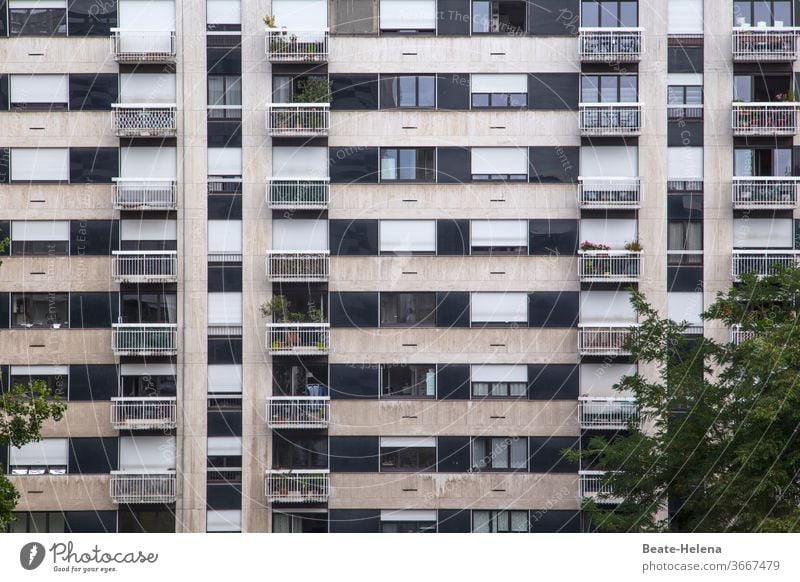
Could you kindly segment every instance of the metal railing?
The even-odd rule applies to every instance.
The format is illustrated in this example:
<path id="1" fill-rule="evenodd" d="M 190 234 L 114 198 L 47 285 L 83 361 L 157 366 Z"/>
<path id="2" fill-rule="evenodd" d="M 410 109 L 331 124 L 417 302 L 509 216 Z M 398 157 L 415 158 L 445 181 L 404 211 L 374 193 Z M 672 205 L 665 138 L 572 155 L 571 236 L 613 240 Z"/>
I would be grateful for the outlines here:
<path id="1" fill-rule="evenodd" d="M 112 328 L 112 348 L 115 355 L 133 355 L 138 356 L 177 355 L 177 324 L 167 323 L 142 324 L 138 323 L 113 323 Z"/>
<path id="2" fill-rule="evenodd" d="M 732 108 L 732 128 L 735 135 L 741 136 L 764 135 L 768 136 L 783 135 L 791 136 L 797 133 L 797 112 L 799 103 L 791 102 L 751 103 L 735 103 Z"/>
<path id="3" fill-rule="evenodd" d="M 328 502 L 330 485 L 329 480 L 329 472 L 325 470 L 267 470 L 265 482 L 265 492 L 268 502 L 293 503 Z"/>
<path id="4" fill-rule="evenodd" d="M 174 30 L 152 31 L 141 31 L 115 28 L 111 28 L 111 51 L 116 61 L 122 63 L 170 63 L 175 61 L 176 53 L 176 34 Z"/>
<path id="5" fill-rule="evenodd" d="M 330 327 L 328 323 L 268 323 L 267 328 L 267 335 L 266 340 L 268 348 L 270 354 L 299 354 L 304 355 L 325 354 L 329 351 Z"/>
<path id="6" fill-rule="evenodd" d="M 745 341 L 752 339 L 756 335 L 755 331 L 749 330 L 743 330 L 741 325 L 735 325 L 731 327 L 730 334 L 730 342 L 735 345 L 739 345 Z"/>
<path id="7" fill-rule="evenodd" d="M 667 115 L 669 120 L 702 120 L 704 116 L 704 108 L 702 104 L 668 104 L 667 109 Z"/>
<path id="8" fill-rule="evenodd" d="M 638 208 L 640 204 L 641 194 L 640 178 L 636 177 L 578 177 L 579 187 L 579 205 L 583 208 Z"/>
<path id="9" fill-rule="evenodd" d="M 287 104 L 267 104 L 266 127 L 270 136 L 304 137 L 324 136 L 328 134 L 330 103 L 291 103 Z"/>
<path id="10" fill-rule="evenodd" d="M 638 135 L 642 127 L 642 103 L 579 103 L 579 125 L 582 135 L 589 136 L 615 136 Z"/>
<path id="11" fill-rule="evenodd" d="M 116 430 L 141 430 L 174 429 L 177 425 L 176 397 L 116 397 L 111 399 L 111 423 Z"/>
<path id="12" fill-rule="evenodd" d="M 734 61 L 793 61 L 797 59 L 797 50 L 796 45 L 797 29 L 785 27 L 759 27 L 755 28 L 747 27 L 734 27 L 732 37 L 732 48 Z"/>
<path id="13" fill-rule="evenodd" d="M 272 396 L 267 399 L 266 416 L 268 426 L 274 428 L 327 428 L 330 417 L 330 397 L 310 396 Z"/>
<path id="14" fill-rule="evenodd" d="M 630 355 L 630 351 L 625 346 L 627 339 L 637 324 L 631 323 L 614 323 L 610 324 L 579 324 L 578 335 L 579 345 L 578 349 L 580 355 Z"/>
<path id="15" fill-rule="evenodd" d="M 797 207 L 798 195 L 798 184 L 800 184 L 800 177 L 762 177 L 734 177 L 732 181 L 732 197 L 733 207 L 739 209 L 791 209 Z"/>
<path id="16" fill-rule="evenodd" d="M 740 250 L 734 249 L 732 256 L 732 266 L 731 271 L 733 279 L 738 279 L 745 273 L 754 273 L 759 276 L 767 276 L 777 273 L 780 269 L 794 266 L 798 264 L 798 255 L 797 251 L 789 250 Z"/>
<path id="17" fill-rule="evenodd" d="M 330 178 L 316 178 L 312 179 L 296 178 L 283 178 L 271 177 L 267 179 L 266 192 L 266 200 L 270 209 L 324 209 L 328 207 L 330 186 Z"/>
<path id="18" fill-rule="evenodd" d="M 268 280 L 277 282 L 304 281 L 328 281 L 330 262 L 330 251 L 267 251 L 266 266 Z"/>
<path id="19" fill-rule="evenodd" d="M 112 277 L 116 282 L 125 283 L 162 283 L 177 282 L 177 251 L 112 251 Z"/>
<path id="20" fill-rule="evenodd" d="M 580 397 L 578 404 L 579 421 L 581 428 L 590 429 L 605 429 L 614 430 L 627 428 L 632 423 L 637 425 L 640 421 L 639 407 L 634 400 L 615 397 L 604 398 L 592 397 Z"/>
<path id="21" fill-rule="evenodd" d="M 114 103 L 112 107 L 112 126 L 116 135 L 120 137 L 174 137 L 177 133 L 177 104 L 136 104 Z"/>
<path id="22" fill-rule="evenodd" d="M 583 282 L 635 282 L 639 280 L 641 268 L 641 251 L 579 251 L 579 280 Z"/>
<path id="23" fill-rule="evenodd" d="M 635 62 L 640 60 L 643 50 L 644 41 L 642 28 L 588 28 L 580 27 L 579 32 L 579 55 L 582 62 Z"/>
<path id="24" fill-rule="evenodd" d="M 265 41 L 265 52 L 271 62 L 324 62 L 328 60 L 328 45 L 329 33 L 328 29 L 306 30 L 300 29 L 268 28 Z"/>
<path id="25" fill-rule="evenodd" d="M 209 176 L 207 183 L 207 194 L 242 194 L 242 178 L 229 178 L 214 176 Z"/>
<path id="26" fill-rule="evenodd" d="M 114 208 L 122 210 L 169 210 L 177 208 L 177 183 L 176 179 L 154 178 L 113 178 L 112 195 Z"/>
<path id="27" fill-rule="evenodd" d="M 622 498 L 613 496 L 613 492 L 610 486 L 604 482 L 605 471 L 590 471 L 579 471 L 579 487 L 581 497 L 585 499 L 592 499 L 599 504 L 617 504 L 621 502 Z"/>
<path id="28" fill-rule="evenodd" d="M 207 110 L 207 118 L 211 120 L 240 120 L 242 116 L 242 105 L 208 105 Z"/>
<path id="29" fill-rule="evenodd" d="M 120 504 L 155 503 L 173 503 L 176 499 L 176 473 L 172 471 L 143 471 L 139 472 L 127 471 L 112 471 L 110 482 L 110 495 L 113 502 Z"/>

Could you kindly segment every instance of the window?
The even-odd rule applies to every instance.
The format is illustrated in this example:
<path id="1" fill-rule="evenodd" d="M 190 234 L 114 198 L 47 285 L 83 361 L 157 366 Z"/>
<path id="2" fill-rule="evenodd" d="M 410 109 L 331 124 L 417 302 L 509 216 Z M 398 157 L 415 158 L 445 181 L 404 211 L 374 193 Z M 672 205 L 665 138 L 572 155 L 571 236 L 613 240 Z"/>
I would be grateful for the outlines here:
<path id="1" fill-rule="evenodd" d="M 473 533 L 527 533 L 529 529 L 528 511 L 506 510 L 494 510 L 490 511 L 482 510 L 473 510 L 472 515 Z"/>
<path id="2" fill-rule="evenodd" d="M 66 5 L 66 0 L 8 0 L 9 36 L 62 36 L 67 34 Z"/>
<path id="3" fill-rule="evenodd" d="M 524 220 L 472 220 L 470 227 L 471 253 L 477 255 L 512 255 L 527 254 L 528 248 L 528 223 Z"/>
<path id="4" fill-rule="evenodd" d="M 436 220 L 380 220 L 379 229 L 380 250 L 381 254 L 394 255 L 407 255 L 411 254 L 422 255 L 433 255 L 436 251 Z"/>
<path id="5" fill-rule="evenodd" d="M 414 398 L 436 398 L 436 365 L 413 364 L 409 365 L 394 365 L 386 364 L 381 366 L 381 396 L 387 398 L 399 397 Z"/>
<path id="6" fill-rule="evenodd" d="M 381 510 L 381 533 L 435 533 L 437 530 L 437 516 L 435 510 Z"/>
<path id="7" fill-rule="evenodd" d="M 121 364 L 120 368 L 121 386 L 121 397 L 176 397 L 176 370 L 174 364 L 164 363 L 149 363 L 147 364 Z"/>
<path id="8" fill-rule="evenodd" d="M 68 384 L 69 366 L 10 366 L 10 377 L 9 386 L 16 386 L 20 385 L 27 386 L 32 383 L 38 381 L 44 382 L 51 393 L 65 399 L 67 398 L 68 390 Z"/>
<path id="9" fill-rule="evenodd" d="M 65 518 L 63 512 L 22 512 L 13 514 L 15 520 L 8 524 L 8 533 L 65 533 Z"/>
<path id="10" fill-rule="evenodd" d="M 702 221 L 680 220 L 670 220 L 668 223 L 668 250 L 673 251 L 689 251 L 702 250 L 703 246 L 703 240 Z"/>
<path id="11" fill-rule="evenodd" d="M 69 100 L 67 75 L 9 75 L 9 100 L 12 110 L 34 110 L 67 109 Z"/>
<path id="12" fill-rule="evenodd" d="M 669 119 L 703 119 L 703 89 L 702 85 L 670 85 L 668 88 L 668 115 Z"/>
<path id="13" fill-rule="evenodd" d="M 703 34 L 704 17 L 703 16 L 703 6 L 704 0 L 667 0 L 668 7 L 667 30 L 669 35 L 680 34 Z"/>
<path id="14" fill-rule="evenodd" d="M 733 233 L 733 249 L 793 249 L 793 222 L 791 218 L 746 218 L 734 218 Z"/>
<path id="15" fill-rule="evenodd" d="M 436 25 L 436 0 L 380 0 L 380 28 L 382 32 L 414 33 L 419 32 L 434 32 Z"/>
<path id="16" fill-rule="evenodd" d="M 603 75 L 593 74 L 583 74 L 581 78 L 581 103 L 636 103 L 638 99 L 638 76 L 634 74 L 619 75 L 607 74 Z"/>
<path id="17" fill-rule="evenodd" d="M 514 398 L 527 397 L 527 366 L 523 365 L 472 365 L 471 370 L 472 397 L 477 398 Z"/>
<path id="18" fill-rule="evenodd" d="M 435 182 L 435 148 L 380 148 L 380 180 L 386 182 L 406 181 L 411 182 Z"/>
<path id="19" fill-rule="evenodd" d="M 175 533 L 175 513 L 173 509 L 166 508 L 162 509 L 157 509 L 152 506 L 138 507 L 134 505 L 121 505 L 119 509 L 119 533 Z"/>
<path id="20" fill-rule="evenodd" d="M 477 34 L 490 34 L 521 35 L 525 33 L 526 25 L 526 2 L 522 0 L 472 0 L 472 33 Z"/>
<path id="21" fill-rule="evenodd" d="M 120 294 L 121 306 L 121 315 L 124 323 L 176 323 L 177 295 L 173 293 L 143 292 L 137 293 L 125 292 Z"/>
<path id="22" fill-rule="evenodd" d="M 120 234 L 120 250 L 177 250 L 177 221 L 172 219 L 122 219 L 119 226 Z"/>
<path id="23" fill-rule="evenodd" d="M 756 75 L 734 75 L 734 98 L 736 101 L 749 102 L 760 102 L 787 101 L 789 91 L 792 86 L 792 78 L 788 75 L 774 75 L 766 76 L 760 74 Z"/>
<path id="24" fill-rule="evenodd" d="M 385 327 L 435 327 L 436 293 L 407 293 L 380 293 L 380 326 Z"/>
<path id="25" fill-rule="evenodd" d="M 734 148 L 734 176 L 773 177 L 792 176 L 792 150 L 788 148 Z"/>
<path id="26" fill-rule="evenodd" d="M 279 435 L 273 432 L 273 453 L 272 466 L 276 469 L 323 469 L 328 467 L 328 441 L 327 436 L 299 435 L 284 432 Z"/>
<path id="27" fill-rule="evenodd" d="M 69 327 L 69 306 L 68 293 L 52 293 L 12 293 L 11 297 L 12 311 L 12 326 L 30 328 L 50 327 L 54 328 Z"/>
<path id="28" fill-rule="evenodd" d="M 512 75 L 482 74 L 472 74 L 471 79 L 471 102 L 473 108 L 512 108 L 527 107 L 528 80 L 527 75 L 522 74 Z"/>
<path id="29" fill-rule="evenodd" d="M 473 471 L 510 471 L 527 468 L 527 439 L 518 437 L 482 437 L 473 439 L 472 445 L 473 459 Z"/>
<path id="30" fill-rule="evenodd" d="M 380 437 L 380 472 L 435 472 L 436 460 L 436 437 Z"/>
<path id="31" fill-rule="evenodd" d="M 606 28 L 615 28 L 619 27 L 634 28 L 638 26 L 638 0 L 583 0 L 581 10 L 581 26 L 589 28 L 601 27 Z"/>
<path id="32" fill-rule="evenodd" d="M 436 79 L 434 75 L 382 75 L 380 81 L 380 102 L 381 108 L 432 108 L 436 106 Z"/>
<path id="33" fill-rule="evenodd" d="M 784 26 L 791 27 L 793 22 L 792 13 L 792 0 L 735 0 L 733 10 L 734 26 L 761 26 L 762 21 L 767 26 Z"/>
<path id="34" fill-rule="evenodd" d="M 316 93 L 315 82 L 326 80 L 327 77 L 320 75 L 297 75 L 293 76 L 285 75 L 273 75 L 273 81 L 272 102 L 276 104 L 310 102 L 306 95 L 306 90 L 313 88 L 309 86 L 309 82 L 314 83 L 314 90 Z"/>
<path id="35" fill-rule="evenodd" d="M 46 474 L 57 475 L 63 475 L 67 474 L 68 454 L 68 438 L 46 438 L 39 441 L 26 444 L 21 447 L 10 447 L 8 463 L 10 475 L 42 475 Z"/>
<path id="36" fill-rule="evenodd" d="M 511 326 L 520 324 L 527 325 L 528 317 L 527 308 L 528 298 L 526 293 L 502 293 L 483 292 L 471 294 L 471 320 L 473 324 L 501 326 Z"/>
<path id="37" fill-rule="evenodd" d="M 69 148 L 12 148 L 10 153 L 11 159 L 11 182 L 69 182 Z"/>
<path id="38" fill-rule="evenodd" d="M 273 511 L 272 516 L 272 521 L 273 533 L 328 533 L 328 526 L 327 513 L 324 509 L 319 513 L 312 510 L 305 512 L 298 512 L 288 513 Z"/>
<path id="39" fill-rule="evenodd" d="M 208 115 L 210 119 L 241 119 L 241 76 L 230 75 L 232 76 L 208 76 Z"/>
<path id="40" fill-rule="evenodd" d="M 310 363 L 298 364 L 281 364 L 275 363 L 272 368 L 273 379 L 272 383 L 274 396 L 326 396 L 328 392 L 327 386 L 328 382 L 327 366 Z"/>
<path id="41" fill-rule="evenodd" d="M 152 471 L 156 472 L 174 470 L 176 465 L 176 436 L 164 435 L 139 435 L 135 436 L 123 436 L 119 438 L 119 471 Z"/>
<path id="42" fill-rule="evenodd" d="M 12 221 L 11 230 L 11 254 L 21 256 L 67 256 L 69 252 L 70 225 L 68 221 Z"/>
<path id="43" fill-rule="evenodd" d="M 528 181 L 528 153 L 526 148 L 498 148 L 471 148 L 471 176 L 473 180 L 480 181 Z"/>

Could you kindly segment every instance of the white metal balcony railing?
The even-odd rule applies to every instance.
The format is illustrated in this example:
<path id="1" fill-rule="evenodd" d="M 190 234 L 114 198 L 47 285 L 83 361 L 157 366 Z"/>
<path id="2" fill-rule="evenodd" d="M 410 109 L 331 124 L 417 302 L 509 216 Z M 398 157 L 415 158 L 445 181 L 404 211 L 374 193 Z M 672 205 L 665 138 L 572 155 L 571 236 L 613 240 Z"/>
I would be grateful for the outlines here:
<path id="1" fill-rule="evenodd" d="M 172 429 L 176 428 L 177 422 L 176 397 L 119 397 L 111 399 L 111 423 L 116 430 L 149 430 Z"/>
<path id="2" fill-rule="evenodd" d="M 177 104 L 140 104 L 114 103 L 112 107 L 112 126 L 116 135 L 120 137 L 174 137 L 177 133 Z"/>
<path id="3" fill-rule="evenodd" d="M 638 424 L 640 420 L 639 408 L 635 400 L 615 397 L 602 398 L 596 397 L 580 397 L 578 404 L 579 422 L 582 429 L 602 429 L 615 430 L 627 428 L 631 423 Z"/>
<path id="4" fill-rule="evenodd" d="M 732 181 L 732 197 L 733 207 L 737 209 L 791 209 L 797 207 L 798 197 L 798 186 L 800 182 L 800 177 L 734 177 Z"/>
<path id="5" fill-rule="evenodd" d="M 604 209 L 623 208 L 638 208 L 640 204 L 641 194 L 640 178 L 636 177 L 578 177 L 579 187 L 579 205 L 583 208 L 600 208 Z"/>
<path id="6" fill-rule="evenodd" d="M 641 251 L 579 251 L 579 280 L 583 282 L 635 282 L 639 280 L 641 267 Z"/>
<path id="7" fill-rule="evenodd" d="M 324 209 L 328 207 L 330 186 L 330 178 L 315 178 L 311 179 L 297 178 L 282 178 L 273 177 L 267 178 L 266 193 L 266 200 L 270 209 Z"/>
<path id="8" fill-rule="evenodd" d="M 152 503 L 173 503 L 176 498 L 176 473 L 172 471 L 143 471 L 139 472 L 125 471 L 112 471 L 110 482 L 110 495 L 114 503 L 123 504 Z"/>
<path id="9" fill-rule="evenodd" d="M 755 332 L 751 330 L 743 330 L 740 325 L 735 325 L 731 327 L 730 334 L 730 342 L 735 345 L 739 345 L 743 342 L 755 337 Z"/>
<path id="10" fill-rule="evenodd" d="M 327 502 L 329 495 L 329 472 L 325 470 L 267 470 L 265 484 L 265 494 L 269 502 L 292 503 Z"/>
<path id="11" fill-rule="evenodd" d="M 733 102 L 732 111 L 732 128 L 735 135 L 742 136 L 753 136 L 757 135 L 774 136 L 784 135 L 789 136 L 797 134 L 797 115 L 799 103 L 792 102 L 746 103 Z"/>
<path id="12" fill-rule="evenodd" d="M 270 354 L 297 354 L 304 355 L 325 354 L 329 351 L 330 333 L 330 326 L 326 323 L 268 323 L 267 328 L 267 336 L 266 341 Z"/>
<path id="13" fill-rule="evenodd" d="M 630 351 L 625 348 L 625 344 L 630 334 L 638 325 L 633 323 L 614 323 L 610 324 L 578 324 L 579 355 L 601 355 L 606 356 L 629 355 Z"/>
<path id="14" fill-rule="evenodd" d="M 111 28 L 111 51 L 116 61 L 122 63 L 170 63 L 175 61 L 176 53 L 176 35 L 174 30 L 167 30 L 140 31 L 116 28 Z"/>
<path id="15" fill-rule="evenodd" d="M 112 277 L 116 282 L 125 283 L 168 283 L 177 281 L 177 251 L 114 251 L 112 258 Z"/>
<path id="16" fill-rule="evenodd" d="M 791 250 L 753 250 L 747 249 L 743 250 L 733 249 L 731 274 L 734 279 L 738 279 L 745 273 L 754 273 L 759 276 L 768 276 L 776 273 L 782 268 L 794 266 L 798 264 L 798 252 Z"/>
<path id="17" fill-rule="evenodd" d="M 579 31 L 579 54 L 582 61 L 587 62 L 635 62 L 641 59 L 644 41 L 642 28 L 589 28 L 581 27 Z"/>
<path id="18" fill-rule="evenodd" d="M 689 121 L 694 120 L 702 120 L 704 116 L 704 108 L 702 104 L 667 104 L 667 115 L 669 120 L 685 120 Z"/>
<path id="19" fill-rule="evenodd" d="M 269 427 L 290 429 L 295 428 L 327 428 L 330 417 L 330 398 L 317 396 L 274 396 L 267 399 L 267 423 Z"/>
<path id="20" fill-rule="evenodd" d="M 585 499 L 592 499 L 599 504 L 618 504 L 623 500 L 619 497 L 614 497 L 610 486 L 603 482 L 606 471 L 591 471 L 585 470 L 579 472 L 579 484 L 581 497 Z"/>
<path id="21" fill-rule="evenodd" d="M 579 103 L 579 125 L 582 135 L 589 136 L 615 136 L 638 135 L 642 127 L 642 103 Z"/>
<path id="22" fill-rule="evenodd" d="M 330 251 L 267 251 L 266 266 L 268 280 L 276 282 L 306 281 L 315 282 L 328 280 L 330 265 Z"/>
<path id="23" fill-rule="evenodd" d="M 732 38 L 732 48 L 734 61 L 793 61 L 797 59 L 797 50 L 796 45 L 797 29 L 788 27 L 734 27 Z"/>
<path id="24" fill-rule="evenodd" d="M 112 195 L 114 208 L 122 210 L 170 210 L 177 208 L 177 183 L 176 179 L 151 178 L 113 178 Z"/>
<path id="25" fill-rule="evenodd" d="M 277 28 L 267 29 L 265 50 L 270 62 L 324 62 L 328 60 L 328 45 L 329 33 L 328 29 L 308 30 Z"/>
<path id="26" fill-rule="evenodd" d="M 208 119 L 217 119 L 240 120 L 242 116 L 242 105 L 223 105 L 215 104 L 213 105 L 208 105 L 207 112 Z"/>
<path id="27" fill-rule="evenodd" d="M 323 136 L 328 135 L 330 103 L 290 103 L 286 104 L 267 104 L 266 126 L 270 136 L 305 137 Z"/>
<path id="28" fill-rule="evenodd" d="M 165 323 L 146 324 L 134 323 L 114 323 L 112 327 L 112 349 L 116 355 L 154 356 L 161 355 L 177 355 L 177 324 Z"/>

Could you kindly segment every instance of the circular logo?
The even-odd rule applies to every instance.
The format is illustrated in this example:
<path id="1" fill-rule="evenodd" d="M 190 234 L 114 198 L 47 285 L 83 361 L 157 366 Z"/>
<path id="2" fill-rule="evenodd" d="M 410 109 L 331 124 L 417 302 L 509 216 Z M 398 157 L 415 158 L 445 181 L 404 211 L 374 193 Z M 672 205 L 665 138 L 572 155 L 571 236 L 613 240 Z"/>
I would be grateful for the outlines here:
<path id="1" fill-rule="evenodd" d="M 46 554 L 44 546 L 42 544 L 35 542 L 30 542 L 23 546 L 20 552 L 20 562 L 22 567 L 27 570 L 34 570 L 42 564 Z"/>

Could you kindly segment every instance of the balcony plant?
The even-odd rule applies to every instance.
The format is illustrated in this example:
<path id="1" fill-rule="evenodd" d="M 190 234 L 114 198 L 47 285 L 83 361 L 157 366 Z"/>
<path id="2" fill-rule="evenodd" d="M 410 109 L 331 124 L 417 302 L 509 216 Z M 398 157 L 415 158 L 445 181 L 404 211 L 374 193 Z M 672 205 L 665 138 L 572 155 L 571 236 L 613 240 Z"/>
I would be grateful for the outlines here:
<path id="1" fill-rule="evenodd" d="M 292 100 L 295 103 L 331 103 L 331 83 L 327 78 L 317 77 L 311 77 L 298 81 L 297 90 Z"/>
<path id="2" fill-rule="evenodd" d="M 580 245 L 580 250 L 585 252 L 588 251 L 607 251 L 611 248 L 607 245 L 592 242 L 588 241 L 583 241 Z"/>
<path id="3" fill-rule="evenodd" d="M 630 241 L 625 244 L 624 249 L 631 252 L 641 252 L 643 249 L 642 245 L 637 241 Z"/>

